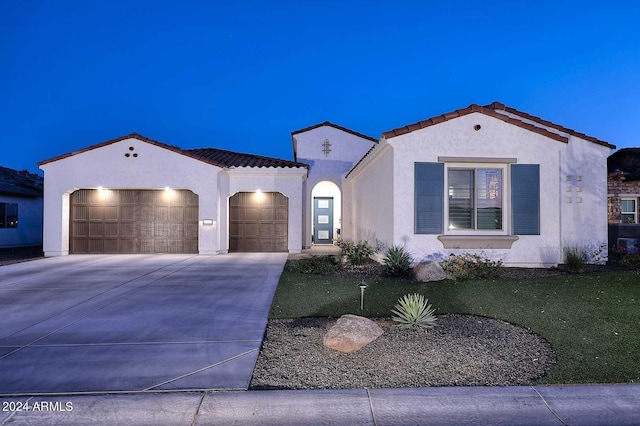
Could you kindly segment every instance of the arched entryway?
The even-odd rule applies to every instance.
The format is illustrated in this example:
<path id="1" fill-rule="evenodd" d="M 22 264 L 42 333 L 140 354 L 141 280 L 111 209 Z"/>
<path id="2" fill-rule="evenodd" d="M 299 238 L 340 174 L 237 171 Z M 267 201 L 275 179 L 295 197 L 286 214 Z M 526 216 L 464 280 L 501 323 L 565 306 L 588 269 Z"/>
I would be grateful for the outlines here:
<path id="1" fill-rule="evenodd" d="M 317 183 L 312 190 L 311 202 L 312 240 L 313 244 L 333 244 L 335 240 L 340 236 L 341 229 L 341 213 L 342 209 L 341 202 L 341 191 L 337 184 L 331 181 L 325 180 Z"/>

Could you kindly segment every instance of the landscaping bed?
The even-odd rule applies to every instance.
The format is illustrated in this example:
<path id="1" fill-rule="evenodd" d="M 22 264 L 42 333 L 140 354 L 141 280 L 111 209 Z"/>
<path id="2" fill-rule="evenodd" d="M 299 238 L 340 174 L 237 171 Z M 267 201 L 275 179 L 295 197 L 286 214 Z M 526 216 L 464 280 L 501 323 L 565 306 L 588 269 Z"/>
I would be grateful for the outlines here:
<path id="1" fill-rule="evenodd" d="M 323 347 L 323 336 L 336 319 L 325 318 L 305 318 L 290 320 L 274 320 L 269 323 L 262 349 L 251 383 L 251 389 L 322 389 L 445 386 L 499 386 L 530 385 L 545 374 L 555 362 L 555 353 L 544 339 L 528 330 L 501 321 L 473 316 L 449 314 L 438 317 L 437 327 L 430 330 L 403 329 L 389 319 L 375 319 L 385 332 L 378 339 L 356 352 L 344 353 Z"/>
<path id="2" fill-rule="evenodd" d="M 505 268 L 500 278 L 419 283 L 407 278 L 385 277 L 377 264 L 367 263 L 354 268 L 349 267 L 313 273 L 301 273 L 288 265 L 282 276 L 272 304 L 265 342 L 258 360 L 253 386 L 262 388 L 273 387 L 299 388 L 348 387 L 364 386 L 358 377 L 368 376 L 368 387 L 411 386 L 435 386 L 457 384 L 505 384 L 640 383 L 640 274 L 625 267 L 587 265 L 585 273 L 569 273 L 561 268 L 543 269 Z M 321 337 L 328 326 L 343 314 L 355 314 L 381 321 L 386 334 L 359 352 L 342 354 L 323 347 Z M 395 328 L 387 320 L 400 296 L 417 292 L 429 299 L 441 321 L 437 328 L 427 331 L 409 332 Z M 515 353 L 524 354 L 522 359 L 533 359 L 530 353 L 516 350 L 519 339 L 478 327 L 492 325 L 488 317 L 541 338 L 541 347 L 553 349 L 553 353 L 537 350 L 543 355 L 540 374 L 524 370 L 507 380 L 493 366 L 483 370 L 474 362 L 489 366 L 513 362 L 505 371 L 519 371 Z M 477 349 L 449 363 L 445 355 L 457 351 L 456 346 Z M 357 285 L 364 280 L 368 285 L 365 293 L 364 310 L 360 310 L 360 290 Z M 467 328 L 464 322 L 456 323 L 458 317 L 476 319 L 476 328 Z M 451 339 L 453 330 L 466 339 Z M 474 371 L 479 376 L 464 376 L 464 371 Z M 326 378 L 336 371 L 331 383 Z M 437 359 L 446 361 L 437 365 L 432 364 Z M 419 380 L 411 374 L 418 370 Z M 555 356 L 556 364 L 548 361 Z"/>

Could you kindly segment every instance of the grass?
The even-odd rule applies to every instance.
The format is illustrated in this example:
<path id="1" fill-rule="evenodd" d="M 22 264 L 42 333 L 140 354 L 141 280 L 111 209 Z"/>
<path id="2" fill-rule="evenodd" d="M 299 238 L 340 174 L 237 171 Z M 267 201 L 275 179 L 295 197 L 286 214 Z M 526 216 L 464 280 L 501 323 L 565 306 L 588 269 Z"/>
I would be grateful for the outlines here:
<path id="1" fill-rule="evenodd" d="M 369 286 L 365 293 L 365 310 L 360 312 L 360 291 L 357 285 L 361 280 L 285 272 L 282 276 L 271 309 L 270 318 L 325 317 L 337 317 L 349 313 L 372 317 L 389 317 L 400 296 L 411 293 L 423 293 L 436 310 L 436 314 L 455 313 L 479 315 L 499 319 L 528 328 L 542 336 L 551 344 L 557 354 L 557 364 L 539 383 L 640 383 L 640 275 L 636 272 L 611 272 L 561 276 L 543 279 L 511 280 L 506 279 L 457 282 L 416 283 L 409 280 L 394 280 L 376 279 L 368 282 Z"/>

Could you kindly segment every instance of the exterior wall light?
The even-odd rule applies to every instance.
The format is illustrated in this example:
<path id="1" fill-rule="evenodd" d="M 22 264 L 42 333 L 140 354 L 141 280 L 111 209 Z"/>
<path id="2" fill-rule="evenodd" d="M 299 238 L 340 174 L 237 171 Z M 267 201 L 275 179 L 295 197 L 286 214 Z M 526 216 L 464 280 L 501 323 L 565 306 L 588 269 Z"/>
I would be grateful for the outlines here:
<path id="1" fill-rule="evenodd" d="M 203 226 L 213 226 L 214 222 L 213 219 L 203 219 L 202 224 L 203 222 Z"/>

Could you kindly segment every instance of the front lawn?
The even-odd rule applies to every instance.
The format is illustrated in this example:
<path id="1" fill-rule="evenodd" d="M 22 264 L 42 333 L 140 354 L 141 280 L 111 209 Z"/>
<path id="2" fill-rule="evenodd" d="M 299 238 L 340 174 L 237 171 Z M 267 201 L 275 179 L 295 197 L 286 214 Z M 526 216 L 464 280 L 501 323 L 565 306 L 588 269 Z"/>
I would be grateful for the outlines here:
<path id="1" fill-rule="evenodd" d="M 614 272 L 559 276 L 551 278 L 482 280 L 461 282 L 447 281 L 431 283 L 416 283 L 409 280 L 387 280 L 379 278 L 367 282 L 364 313 L 360 309 L 360 290 L 357 285 L 361 279 L 285 272 L 281 278 L 270 312 L 270 318 L 325 317 L 337 317 L 349 313 L 372 317 L 389 317 L 391 310 L 401 296 L 417 292 L 425 295 L 438 314 L 455 313 L 479 315 L 499 319 L 529 328 L 549 341 L 557 354 L 557 364 L 539 383 L 609 383 L 640 382 L 640 275 L 636 272 Z"/>

